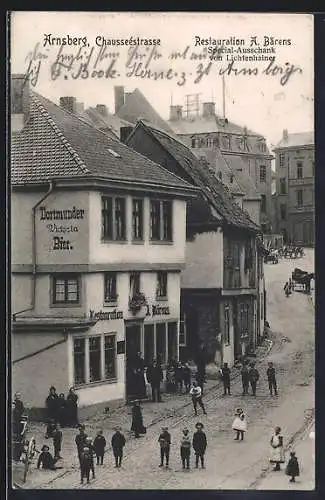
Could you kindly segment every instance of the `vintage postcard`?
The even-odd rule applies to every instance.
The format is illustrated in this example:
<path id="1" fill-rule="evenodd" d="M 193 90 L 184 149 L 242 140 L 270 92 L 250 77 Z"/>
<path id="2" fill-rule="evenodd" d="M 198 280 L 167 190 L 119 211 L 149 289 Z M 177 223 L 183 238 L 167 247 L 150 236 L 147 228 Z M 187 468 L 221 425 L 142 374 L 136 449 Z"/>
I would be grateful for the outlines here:
<path id="1" fill-rule="evenodd" d="M 311 490 L 315 489 L 314 370 L 314 282 L 314 178 L 315 174 L 313 16 L 304 14 L 228 13 L 15 12 L 10 15 L 11 224 L 12 462 L 13 487 L 28 489 L 88 489 Z"/>

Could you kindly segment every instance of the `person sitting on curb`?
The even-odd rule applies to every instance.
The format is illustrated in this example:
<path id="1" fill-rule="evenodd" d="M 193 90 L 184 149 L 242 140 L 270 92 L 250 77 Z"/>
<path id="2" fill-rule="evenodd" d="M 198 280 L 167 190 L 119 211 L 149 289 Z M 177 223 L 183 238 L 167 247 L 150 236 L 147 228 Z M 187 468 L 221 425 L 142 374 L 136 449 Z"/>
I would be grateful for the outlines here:
<path id="1" fill-rule="evenodd" d="M 37 464 L 37 468 L 40 469 L 42 465 L 42 470 L 53 470 L 62 469 L 63 467 L 55 465 L 57 461 L 58 460 L 54 458 L 49 451 L 49 446 L 45 445 L 42 446 L 41 452 L 39 456 Z"/>

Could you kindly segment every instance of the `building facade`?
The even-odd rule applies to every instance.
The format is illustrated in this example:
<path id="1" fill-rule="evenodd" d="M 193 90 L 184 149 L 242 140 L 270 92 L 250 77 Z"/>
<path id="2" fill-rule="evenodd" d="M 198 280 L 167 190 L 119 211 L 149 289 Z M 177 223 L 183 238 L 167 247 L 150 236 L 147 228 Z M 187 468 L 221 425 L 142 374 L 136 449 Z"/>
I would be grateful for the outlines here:
<path id="1" fill-rule="evenodd" d="M 276 164 L 276 209 L 277 231 L 282 234 L 285 242 L 300 245 L 313 246 L 315 242 L 315 203 L 314 199 L 315 153 L 314 136 L 313 132 L 288 134 L 288 130 L 284 130 L 282 139 L 275 148 Z"/>
<path id="2" fill-rule="evenodd" d="M 54 384 L 58 391 L 66 393 L 69 387 L 75 386 L 81 406 L 131 397 L 130 378 L 136 353 L 141 351 L 147 363 L 158 356 L 163 366 L 169 357 L 178 358 L 178 338 L 180 315 L 180 273 L 185 263 L 186 223 L 186 200 L 197 193 L 193 187 L 124 145 L 33 92 L 19 92 L 24 81 L 19 76 L 12 81 L 17 101 L 13 104 L 12 153 L 11 175 L 12 181 L 11 221 L 12 225 L 12 391 L 20 390 L 28 408 L 43 409 L 49 387 Z M 19 98 L 25 102 L 19 105 Z"/>

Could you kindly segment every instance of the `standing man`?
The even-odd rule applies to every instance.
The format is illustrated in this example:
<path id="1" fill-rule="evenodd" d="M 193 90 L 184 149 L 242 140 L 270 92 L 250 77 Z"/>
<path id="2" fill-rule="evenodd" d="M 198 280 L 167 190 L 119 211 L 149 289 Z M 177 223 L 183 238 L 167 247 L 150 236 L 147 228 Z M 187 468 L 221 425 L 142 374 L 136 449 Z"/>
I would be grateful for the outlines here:
<path id="1" fill-rule="evenodd" d="M 195 381 L 194 381 L 190 390 L 189 393 L 192 399 L 192 401 L 195 413 L 195 416 L 197 416 L 197 404 L 199 404 L 202 409 L 204 414 L 206 415 L 207 414 L 202 400 L 202 392 L 201 387 L 199 387 Z"/>
<path id="2" fill-rule="evenodd" d="M 273 389 L 276 396 L 278 395 L 277 389 L 277 385 L 275 373 L 275 369 L 272 362 L 269 362 L 268 365 L 267 373 L 268 383 L 269 387 L 270 395 L 273 396 Z"/>
<path id="3" fill-rule="evenodd" d="M 250 366 L 249 375 L 249 379 L 252 390 L 253 397 L 254 396 L 256 396 L 256 390 L 257 382 L 259 379 L 259 373 L 257 369 L 255 367 L 255 363 L 251 363 Z"/>
<path id="4" fill-rule="evenodd" d="M 162 427 L 162 432 L 159 437 L 158 441 L 160 445 L 160 453 L 161 461 L 159 467 L 163 467 L 164 463 L 164 457 L 166 460 L 166 468 L 170 467 L 169 466 L 170 444 L 171 446 L 171 436 L 169 432 L 168 431 L 168 427 Z"/>
<path id="5" fill-rule="evenodd" d="M 248 394 L 249 382 L 249 373 L 246 360 L 244 362 L 241 371 L 242 385 L 243 391 L 242 395 L 246 395 Z"/>
<path id="6" fill-rule="evenodd" d="M 231 371 L 229 367 L 228 368 L 228 363 L 224 363 L 223 367 L 221 371 L 222 375 L 224 390 L 224 394 L 225 396 L 228 392 L 228 395 L 231 395 L 230 390 L 230 375 Z"/>
<path id="7" fill-rule="evenodd" d="M 85 432 L 85 427 L 84 425 L 80 425 L 79 428 L 79 435 L 78 433 L 75 439 L 75 442 L 77 446 L 77 447 L 79 462 L 81 465 L 81 458 L 83 450 L 83 449 L 86 445 L 87 434 Z"/>
<path id="8" fill-rule="evenodd" d="M 201 462 L 201 466 L 203 470 L 205 468 L 204 461 L 204 457 L 207 445 L 207 440 L 206 435 L 203 431 L 204 427 L 202 423 L 198 422 L 196 426 L 197 431 L 195 432 L 193 436 L 193 440 L 192 444 L 196 455 L 196 468 L 198 468 L 199 463 L 199 459 Z"/>
<path id="9" fill-rule="evenodd" d="M 156 360 L 154 360 L 152 364 L 148 367 L 147 372 L 147 379 L 150 384 L 151 384 L 152 394 L 152 402 L 157 402 L 155 401 L 161 402 L 161 400 L 160 385 L 163 379 L 163 373 L 161 367 L 158 365 Z"/>
<path id="10" fill-rule="evenodd" d="M 52 434 L 54 450 L 54 459 L 58 460 L 62 458 L 60 454 L 62 446 L 62 432 L 60 428 L 60 425 L 61 424 L 57 423 L 54 430 Z"/>
<path id="11" fill-rule="evenodd" d="M 114 435 L 112 437 L 111 443 L 115 460 L 115 467 L 117 468 L 121 467 L 122 460 L 123 456 L 123 449 L 126 443 L 125 437 L 124 436 L 121 432 L 121 428 L 120 427 L 116 427 L 116 431 Z"/>
<path id="12" fill-rule="evenodd" d="M 13 434 L 18 435 L 20 435 L 21 431 L 21 420 L 25 410 L 24 405 L 21 399 L 21 394 L 18 392 L 16 392 L 14 398 L 12 415 L 13 417 Z"/>
<path id="13" fill-rule="evenodd" d="M 146 398 L 146 387 L 144 373 L 145 369 L 145 365 L 144 361 L 140 352 L 138 352 L 135 358 L 134 363 L 134 375 L 136 391 L 137 398 L 141 400 Z"/>

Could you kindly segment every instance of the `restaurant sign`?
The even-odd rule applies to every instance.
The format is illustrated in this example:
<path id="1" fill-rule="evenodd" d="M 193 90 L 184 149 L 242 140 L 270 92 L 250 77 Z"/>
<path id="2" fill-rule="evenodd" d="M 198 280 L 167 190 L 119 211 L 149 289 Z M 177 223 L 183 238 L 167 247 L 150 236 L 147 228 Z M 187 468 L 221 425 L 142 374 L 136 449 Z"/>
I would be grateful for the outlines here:
<path id="1" fill-rule="evenodd" d="M 107 311 L 105 312 L 101 310 L 102 311 L 95 312 L 94 310 L 90 310 L 89 312 L 89 316 L 91 320 L 108 320 L 123 319 L 123 311 L 119 311 L 115 309 L 114 310 L 109 312 Z"/>

